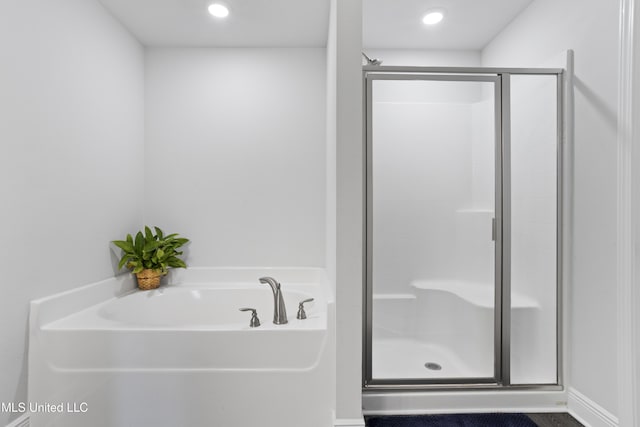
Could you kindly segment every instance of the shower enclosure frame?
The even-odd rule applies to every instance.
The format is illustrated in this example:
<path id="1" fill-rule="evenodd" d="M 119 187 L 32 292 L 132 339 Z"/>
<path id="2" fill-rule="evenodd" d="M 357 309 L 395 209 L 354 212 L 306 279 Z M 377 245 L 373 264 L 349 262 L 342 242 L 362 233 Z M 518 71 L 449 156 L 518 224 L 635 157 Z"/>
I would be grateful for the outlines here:
<path id="1" fill-rule="evenodd" d="M 365 196 L 364 201 L 364 234 L 363 369 L 363 391 L 449 390 L 472 389 L 512 389 L 557 390 L 562 389 L 563 369 L 562 332 L 563 326 L 562 293 L 563 230 L 562 225 L 563 212 L 564 90 L 564 68 L 500 68 L 478 67 L 415 67 L 363 65 L 364 151 Z M 494 356 L 494 377 L 486 378 L 406 379 L 374 379 L 372 366 L 373 350 L 373 330 L 372 191 L 372 88 L 374 80 L 478 81 L 495 83 L 495 108 L 496 113 L 495 139 L 496 143 L 495 162 L 495 257 Z M 512 385 L 510 377 L 510 339 L 511 306 L 510 257 L 511 253 L 510 180 L 504 178 L 510 176 L 511 119 L 510 114 L 510 79 L 511 75 L 547 75 L 556 77 L 557 124 L 556 147 L 556 366 L 556 383 L 550 384 Z"/>

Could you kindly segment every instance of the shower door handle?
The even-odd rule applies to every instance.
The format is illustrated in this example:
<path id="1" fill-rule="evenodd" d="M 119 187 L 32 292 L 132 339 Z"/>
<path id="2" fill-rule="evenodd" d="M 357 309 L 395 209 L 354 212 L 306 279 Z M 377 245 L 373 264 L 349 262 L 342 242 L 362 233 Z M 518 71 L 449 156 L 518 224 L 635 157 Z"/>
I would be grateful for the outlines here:
<path id="1" fill-rule="evenodd" d="M 496 218 L 492 218 L 492 241 L 496 241 L 497 235 L 497 225 Z"/>

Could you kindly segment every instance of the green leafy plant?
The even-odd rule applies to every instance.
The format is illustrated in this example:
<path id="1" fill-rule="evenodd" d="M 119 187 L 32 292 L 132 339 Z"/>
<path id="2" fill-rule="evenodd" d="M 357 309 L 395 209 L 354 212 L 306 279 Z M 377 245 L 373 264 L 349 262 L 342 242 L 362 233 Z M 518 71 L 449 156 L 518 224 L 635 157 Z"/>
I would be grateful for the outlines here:
<path id="1" fill-rule="evenodd" d="M 189 241 L 189 239 L 180 237 L 176 234 L 164 235 L 163 231 L 158 227 L 154 227 L 155 233 L 147 226 L 144 226 L 144 232 L 138 231 L 134 238 L 129 233 L 126 237 L 126 240 L 115 240 L 111 242 L 121 249 L 123 253 L 118 265 L 119 269 L 126 267 L 130 269 L 136 274 L 143 270 L 148 269 L 158 272 L 162 274 L 166 274 L 169 267 L 176 268 L 186 268 L 185 262 L 178 257 L 184 253 L 177 250 Z"/>

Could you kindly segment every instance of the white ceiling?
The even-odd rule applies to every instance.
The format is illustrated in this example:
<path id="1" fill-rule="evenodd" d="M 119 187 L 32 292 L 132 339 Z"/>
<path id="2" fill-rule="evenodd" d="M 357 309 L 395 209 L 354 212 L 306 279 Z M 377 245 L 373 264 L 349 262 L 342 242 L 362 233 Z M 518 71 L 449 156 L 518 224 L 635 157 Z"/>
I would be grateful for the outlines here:
<path id="1" fill-rule="evenodd" d="M 478 50 L 484 47 L 509 23 L 534 0 L 363 0 L 363 44 L 365 48 L 409 48 L 432 49 L 461 49 Z M 422 22 L 422 18 L 429 9 L 444 9 L 445 19 L 435 26 L 425 26 Z"/>
<path id="2" fill-rule="evenodd" d="M 100 0 L 108 10 L 130 30 L 146 46 L 199 47 L 322 47 L 326 46 L 330 0 L 220 0 L 230 8 L 229 18 L 221 20 L 208 15 L 207 8 L 215 0 Z M 481 49 L 533 0 L 363 0 L 363 43 L 365 48 Z M 445 9 L 445 19 L 439 25 L 428 27 L 422 24 L 421 19 L 425 12 L 433 8 Z"/>
<path id="3" fill-rule="evenodd" d="M 216 0 L 100 0 L 103 5 L 135 35 L 146 46 L 205 47 L 324 47 L 326 43 L 330 0 L 223 0 L 217 1 L 227 5 L 230 11 L 229 17 L 223 20 L 214 18 L 207 11 L 207 7 Z"/>

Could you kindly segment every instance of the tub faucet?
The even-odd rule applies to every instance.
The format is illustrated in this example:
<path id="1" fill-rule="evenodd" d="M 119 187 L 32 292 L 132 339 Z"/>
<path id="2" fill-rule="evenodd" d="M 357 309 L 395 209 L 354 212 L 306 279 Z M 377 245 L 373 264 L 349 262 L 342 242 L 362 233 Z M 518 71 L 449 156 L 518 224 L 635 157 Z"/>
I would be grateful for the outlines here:
<path id="1" fill-rule="evenodd" d="M 281 289 L 281 285 L 274 278 L 268 277 L 263 277 L 259 279 L 260 283 L 270 285 L 274 295 L 274 310 L 273 323 L 279 325 L 288 323 L 286 312 L 285 304 L 283 299 Z"/>

